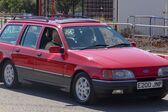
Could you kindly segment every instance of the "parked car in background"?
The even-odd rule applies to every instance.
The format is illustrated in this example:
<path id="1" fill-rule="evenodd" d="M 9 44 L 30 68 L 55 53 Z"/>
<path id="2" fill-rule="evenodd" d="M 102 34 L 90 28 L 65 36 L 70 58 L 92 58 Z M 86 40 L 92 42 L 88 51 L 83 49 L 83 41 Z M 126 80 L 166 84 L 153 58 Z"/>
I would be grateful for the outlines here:
<path id="1" fill-rule="evenodd" d="M 0 65 L 1 78 L 7 88 L 16 88 L 20 83 L 31 82 L 37 82 L 57 86 L 70 92 L 77 102 L 83 104 L 89 104 L 94 102 L 98 98 L 102 96 L 127 94 L 131 94 L 145 96 L 150 99 L 160 99 L 166 96 L 168 92 L 168 60 L 155 55 L 132 46 L 126 39 L 106 24 L 93 19 L 81 18 L 45 19 L 36 18 L 30 17 L 32 18 L 26 18 L 9 21 L 2 30 L 0 34 L 0 57 L 1 67 Z"/>

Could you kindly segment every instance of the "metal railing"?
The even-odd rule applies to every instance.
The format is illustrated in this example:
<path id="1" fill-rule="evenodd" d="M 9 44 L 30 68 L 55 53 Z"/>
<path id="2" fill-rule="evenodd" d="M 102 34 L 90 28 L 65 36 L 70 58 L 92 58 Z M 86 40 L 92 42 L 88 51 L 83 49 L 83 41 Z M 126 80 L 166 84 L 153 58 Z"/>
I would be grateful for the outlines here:
<path id="1" fill-rule="evenodd" d="M 164 31 L 168 29 L 168 26 L 156 25 L 152 25 L 140 24 L 124 23 L 107 23 L 111 26 L 118 31 L 122 33 L 126 33 L 130 35 L 128 36 L 139 36 L 148 37 L 152 37 L 159 36 L 157 37 L 163 36 L 161 37 L 166 37 L 168 36 L 167 34 L 166 36 Z"/>
<path id="2" fill-rule="evenodd" d="M 155 29 L 155 28 L 164 30 L 167 29 L 168 29 L 168 26 L 154 25 L 139 24 L 123 23 L 107 23 L 111 26 L 126 37 L 127 37 L 130 42 L 136 42 L 137 46 L 138 47 L 142 49 L 156 53 L 159 53 L 168 54 L 168 36 L 163 33 L 159 33 L 154 35 L 154 33 L 156 33 L 157 32 L 152 33 L 148 30 L 152 30 Z M 140 32 L 136 30 L 139 28 L 143 28 L 141 27 L 148 29 L 144 32 Z M 143 31 L 142 29 L 141 31 Z M 159 31 L 161 30 L 157 30 Z"/>
<path id="3" fill-rule="evenodd" d="M 156 16 L 146 15 L 136 15 L 134 16 L 129 16 L 127 19 L 127 23 L 131 23 L 135 25 L 136 25 L 136 26 L 135 30 L 142 34 L 145 34 L 151 36 L 162 36 L 167 37 L 168 35 L 168 27 L 167 29 L 168 23 L 168 18 Z"/>
<path id="4" fill-rule="evenodd" d="M 1 16 L 0 19 L 0 30 L 4 25 L 4 24 L 13 18 L 13 16 Z"/>
<path id="5" fill-rule="evenodd" d="M 162 25 L 155 25 L 141 24 L 137 23 L 139 24 L 135 24 L 135 22 L 133 23 L 107 23 L 110 25 L 116 29 L 116 30 L 120 32 L 128 35 L 129 36 L 139 36 L 150 37 L 157 36 L 168 37 L 168 34 L 167 34 L 164 32 L 168 30 L 168 26 Z M 10 16 L 0 16 L 0 28 L 2 28 L 6 22 L 7 22 L 12 19 L 13 19 L 14 16 L 8 15 Z M 130 21 L 129 18 L 128 21 Z"/>

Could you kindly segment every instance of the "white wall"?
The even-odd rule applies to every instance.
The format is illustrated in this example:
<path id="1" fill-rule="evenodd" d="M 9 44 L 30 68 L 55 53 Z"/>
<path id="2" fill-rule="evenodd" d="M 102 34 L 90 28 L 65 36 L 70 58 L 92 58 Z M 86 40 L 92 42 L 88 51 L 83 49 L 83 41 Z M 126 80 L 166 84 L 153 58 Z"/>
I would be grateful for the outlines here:
<path id="1" fill-rule="evenodd" d="M 119 0 L 119 22 L 126 22 L 127 17 L 133 15 L 147 15 L 160 16 L 164 16 L 163 11 L 165 11 L 165 5 L 166 1 L 165 3 L 166 0 Z"/>

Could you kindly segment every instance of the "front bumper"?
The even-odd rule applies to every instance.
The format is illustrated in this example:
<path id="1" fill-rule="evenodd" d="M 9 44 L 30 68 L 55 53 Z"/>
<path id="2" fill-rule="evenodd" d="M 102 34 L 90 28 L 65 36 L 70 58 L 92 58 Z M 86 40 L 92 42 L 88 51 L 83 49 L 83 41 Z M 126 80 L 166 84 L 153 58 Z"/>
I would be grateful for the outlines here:
<path id="1" fill-rule="evenodd" d="M 119 81 L 110 81 L 98 80 L 94 79 L 92 80 L 94 89 L 97 96 L 102 96 L 113 95 L 113 90 L 123 90 L 123 93 L 121 94 L 138 95 L 145 95 L 143 96 L 148 95 L 149 97 L 149 95 L 153 96 L 163 94 L 167 94 L 168 92 L 168 78 L 160 78 L 156 79 L 153 80 L 153 79 L 150 81 L 163 81 L 163 87 L 161 88 L 154 89 L 138 90 L 137 87 L 137 82 L 139 82 L 139 80 Z"/>

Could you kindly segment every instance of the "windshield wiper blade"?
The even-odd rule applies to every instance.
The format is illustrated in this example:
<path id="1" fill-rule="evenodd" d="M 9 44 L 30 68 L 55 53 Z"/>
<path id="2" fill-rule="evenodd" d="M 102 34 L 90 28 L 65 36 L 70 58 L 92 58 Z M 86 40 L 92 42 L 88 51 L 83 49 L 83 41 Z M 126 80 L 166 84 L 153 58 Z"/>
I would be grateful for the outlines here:
<path id="1" fill-rule="evenodd" d="M 122 43 L 118 44 L 109 46 L 107 46 L 107 48 L 120 47 L 130 47 L 130 44 L 126 43 Z"/>
<path id="2" fill-rule="evenodd" d="M 100 47 L 106 47 L 110 45 L 102 44 L 95 44 L 97 45 L 93 45 L 80 49 L 81 50 L 89 49 L 93 48 L 97 47 L 95 48 Z"/>

